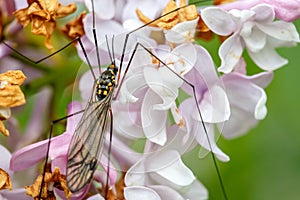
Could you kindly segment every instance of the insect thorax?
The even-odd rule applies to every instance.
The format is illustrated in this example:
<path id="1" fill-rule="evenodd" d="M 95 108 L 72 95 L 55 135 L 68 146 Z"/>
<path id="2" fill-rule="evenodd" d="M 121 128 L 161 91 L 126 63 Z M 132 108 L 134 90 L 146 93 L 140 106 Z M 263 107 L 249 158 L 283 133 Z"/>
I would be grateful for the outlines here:
<path id="1" fill-rule="evenodd" d="M 110 92 L 110 91 L 114 89 L 115 85 L 115 76 L 117 75 L 118 69 L 115 65 L 111 64 L 100 76 L 97 80 L 96 85 L 96 96 L 99 101 L 105 98 Z"/>

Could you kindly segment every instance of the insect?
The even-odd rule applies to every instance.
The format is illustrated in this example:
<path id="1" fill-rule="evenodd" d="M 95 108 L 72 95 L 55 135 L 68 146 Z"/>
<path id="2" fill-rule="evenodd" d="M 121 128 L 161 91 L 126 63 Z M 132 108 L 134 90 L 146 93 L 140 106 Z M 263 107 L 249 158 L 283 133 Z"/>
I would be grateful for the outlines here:
<path id="1" fill-rule="evenodd" d="M 128 71 L 136 55 L 136 53 L 139 48 L 158 61 L 159 65 L 166 68 L 176 77 L 187 84 L 192 91 L 193 97 L 196 103 L 196 109 L 199 115 L 198 117 L 202 119 L 201 111 L 197 101 L 195 86 L 186 80 L 174 70 L 170 68 L 167 64 L 141 42 L 137 42 L 133 47 L 133 52 L 129 57 L 122 79 L 120 76 L 124 62 L 130 36 L 137 31 L 151 24 L 164 16 L 167 16 L 176 11 L 185 8 L 181 7 L 177 9 L 165 14 L 159 18 L 151 21 L 142 26 L 137 28 L 126 34 L 122 50 L 119 69 L 116 65 L 114 51 L 108 50 L 111 62 L 107 68 L 102 72 L 99 78 L 97 78 L 90 63 L 89 58 L 80 37 L 78 37 L 62 48 L 46 57 L 34 62 L 35 63 L 39 63 L 49 58 L 65 49 L 75 41 L 79 43 L 94 79 L 94 85 L 92 94 L 90 100 L 84 110 L 73 114 L 84 113 L 76 129 L 68 151 L 68 157 L 66 173 L 66 178 L 69 189 L 73 192 L 76 192 L 80 190 L 90 183 L 92 179 L 98 164 L 99 156 L 102 152 L 105 135 L 105 130 L 110 117 L 110 141 L 112 137 L 113 120 L 112 119 L 113 116 L 111 108 L 111 103 L 114 97 L 114 88 L 119 85 L 116 95 L 119 93 Z M 227 197 L 216 161 L 214 154 L 211 154 L 215 165 L 225 200 Z M 97 59 L 100 64 L 98 43 L 95 26 L 93 21 L 93 28 L 94 42 L 98 58 Z M 206 134 L 210 150 L 213 151 L 213 147 L 207 134 L 206 126 L 202 120 L 201 126 Z M 6 43 L 4 43 L 7 47 L 12 49 L 16 53 L 28 60 L 28 58 L 12 48 Z M 46 163 L 48 157 L 49 149 L 51 144 L 49 138 L 49 143 L 47 152 Z M 70 117 L 68 116 L 53 122 L 55 123 Z M 43 177 L 41 185 L 44 185 L 44 177 Z M 41 198 L 42 189 L 38 197 Z M 109 43 L 106 39 L 106 43 L 109 48 Z M 107 177 L 109 177 L 109 169 L 107 172 Z M 112 42 L 112 50 L 114 46 L 114 42 Z M 108 192 L 106 190 L 105 196 L 106 198 Z M 94 11 L 93 13 L 93 19 L 94 21 Z M 101 65 L 99 65 L 100 70 Z"/>

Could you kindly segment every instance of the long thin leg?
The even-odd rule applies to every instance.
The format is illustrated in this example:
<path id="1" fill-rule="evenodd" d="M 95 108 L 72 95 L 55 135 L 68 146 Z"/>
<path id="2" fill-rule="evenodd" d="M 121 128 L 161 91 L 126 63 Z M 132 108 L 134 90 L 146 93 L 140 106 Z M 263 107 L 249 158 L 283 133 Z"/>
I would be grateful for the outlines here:
<path id="1" fill-rule="evenodd" d="M 110 167 L 111 158 L 112 142 L 113 126 L 113 115 L 111 106 L 109 110 L 110 114 L 111 121 L 110 124 L 110 133 L 109 137 L 110 137 L 109 139 L 108 154 L 107 172 L 106 187 L 105 195 L 105 199 L 108 199 L 109 183 Z"/>
<path id="2" fill-rule="evenodd" d="M 77 37 L 58 50 L 48 55 L 47 56 L 37 60 L 34 60 L 26 56 L 17 50 L 12 47 L 4 41 L 1 42 L 8 48 L 21 57 L 34 64 L 37 64 L 42 62 L 48 59 L 58 53 L 62 51 L 68 47 L 75 42 L 79 42 L 81 48 L 84 54 L 86 61 L 87 62 L 94 79 L 95 81 L 96 79 L 96 77 L 91 65 L 91 64 L 88 57 L 83 44 L 80 38 L 81 37 Z"/>
<path id="3" fill-rule="evenodd" d="M 76 115 L 81 113 L 85 111 L 85 109 L 81 110 L 76 112 L 63 117 L 52 121 L 50 127 L 50 131 L 48 140 L 47 151 L 45 159 L 43 174 L 43 176 L 41 184 L 41 190 L 40 190 L 38 199 L 41 199 L 42 191 L 42 190 L 44 183 L 45 180 L 44 179 L 46 171 L 47 166 L 47 162 L 49 157 L 50 143 L 51 143 L 53 127 L 55 124 L 68 118 Z"/>
<path id="4" fill-rule="evenodd" d="M 227 195 L 223 181 L 219 168 L 217 164 L 216 158 L 213 152 L 213 148 L 209 137 L 208 134 L 208 132 L 203 119 L 201 112 L 201 110 L 197 102 L 197 95 L 195 90 L 195 86 L 191 83 L 189 82 L 178 74 L 172 69 L 164 62 L 154 54 L 142 44 L 138 42 L 135 46 L 135 47 L 131 56 L 129 60 L 123 76 L 115 96 L 114 98 L 118 98 L 117 97 L 124 81 L 124 77 L 125 78 L 134 57 L 135 53 L 136 53 L 139 46 L 143 48 L 146 51 L 152 56 L 158 60 L 162 65 L 166 67 L 175 75 L 182 80 L 188 85 L 192 88 L 194 98 L 196 105 L 197 110 L 200 118 L 201 119 L 201 123 L 205 133 L 207 141 L 208 141 L 209 147 L 212 153 L 211 154 L 214 165 L 216 169 L 216 171 L 220 184 L 223 194 L 225 200 L 229 199 L 228 198 Z"/>

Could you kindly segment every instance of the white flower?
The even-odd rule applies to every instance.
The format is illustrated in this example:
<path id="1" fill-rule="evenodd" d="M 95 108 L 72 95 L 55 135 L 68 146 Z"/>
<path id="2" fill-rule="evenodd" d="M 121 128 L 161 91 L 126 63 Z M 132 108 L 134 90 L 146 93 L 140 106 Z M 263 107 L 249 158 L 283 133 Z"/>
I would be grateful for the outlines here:
<path id="1" fill-rule="evenodd" d="M 276 69 L 285 65 L 288 61 L 280 56 L 275 50 L 275 48 L 295 45 L 299 40 L 299 36 L 294 25 L 291 23 L 280 21 L 274 21 L 275 15 L 274 8 L 266 4 L 260 4 L 248 10 L 237 10 L 233 9 L 228 12 L 220 8 L 214 7 L 210 7 L 203 10 L 201 14 L 204 21 L 210 29 L 218 35 L 227 36 L 231 35 L 221 46 L 219 50 L 219 55 L 221 59 L 222 63 L 218 70 L 225 73 L 229 73 L 235 67 L 242 55 L 243 49 L 247 48 L 249 55 L 258 66 L 264 70 L 271 71 Z"/>
<path id="2" fill-rule="evenodd" d="M 197 181 L 191 170 L 185 166 L 180 157 L 180 154 L 174 150 L 167 150 L 165 151 L 159 151 L 145 156 L 129 169 L 125 177 L 125 182 L 126 186 L 124 190 L 124 195 L 127 200 L 137 199 L 141 195 L 145 199 L 158 200 L 181 199 L 179 200 L 188 199 L 207 199 L 208 195 L 207 191 L 201 183 Z"/>

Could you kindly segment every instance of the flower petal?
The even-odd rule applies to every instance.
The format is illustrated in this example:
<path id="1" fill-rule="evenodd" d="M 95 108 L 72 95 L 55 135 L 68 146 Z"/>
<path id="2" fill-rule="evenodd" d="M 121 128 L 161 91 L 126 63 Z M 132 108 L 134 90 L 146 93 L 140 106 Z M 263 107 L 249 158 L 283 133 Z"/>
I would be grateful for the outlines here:
<path id="1" fill-rule="evenodd" d="M 0 153 L 1 157 L 0 168 L 4 170 L 8 173 L 9 173 L 10 176 L 12 176 L 12 173 L 9 168 L 9 162 L 12 156 L 11 154 L 4 146 L 0 145 Z"/>
<path id="2" fill-rule="evenodd" d="M 153 108 L 158 104 L 161 104 L 161 98 L 155 93 L 151 90 L 149 89 L 146 94 L 143 101 L 141 111 L 141 117 L 144 133 L 147 139 L 151 140 L 150 141 L 160 145 L 164 145 L 167 139 L 166 136 L 166 129 L 167 111 L 163 110 L 157 110 Z"/>
<path id="3" fill-rule="evenodd" d="M 106 200 L 99 194 L 95 194 L 97 195 L 90 196 L 87 200 Z"/>
<path id="4" fill-rule="evenodd" d="M 266 95 L 263 89 L 251 82 L 251 79 L 247 78 L 247 76 L 236 73 L 230 73 L 221 78 L 223 78 L 230 104 L 232 113 L 228 121 L 218 127 L 226 138 L 233 138 L 244 134 L 251 128 L 257 124 L 257 120 L 261 120 L 265 117 L 267 112 L 265 104 L 266 102 Z M 269 82 L 268 80 L 265 82 Z"/>
<path id="5" fill-rule="evenodd" d="M 224 89 L 217 85 L 211 87 L 204 95 L 202 100 L 199 106 L 201 110 L 202 118 L 201 120 L 197 109 L 196 108 L 194 113 L 193 111 L 193 118 L 198 121 L 202 121 L 210 123 L 218 123 L 223 122 L 229 119 L 230 113 L 230 107 L 228 99 Z"/>
<path id="6" fill-rule="evenodd" d="M 95 0 L 94 2 L 95 14 L 101 19 L 107 20 L 113 18 L 113 17 L 115 14 L 115 8 L 114 1 L 112 0 L 104 0 L 106 1 L 100 0 Z M 85 0 L 85 3 L 90 12 L 92 12 L 92 8 L 91 1 L 89 0 Z M 100 30 L 102 29 L 97 29 Z"/>
<path id="7" fill-rule="evenodd" d="M 44 140 L 44 141 L 39 142 L 25 147 L 19 150 L 13 154 L 11 159 L 10 162 L 10 170 L 15 171 L 20 171 L 28 168 L 35 164 L 44 158 L 46 154 L 48 144 L 48 140 Z"/>
<path id="8" fill-rule="evenodd" d="M 131 186 L 129 187 L 125 187 L 124 190 L 124 196 L 126 200 L 134 200 L 138 199 L 149 200 L 161 200 L 161 199 L 157 193 L 153 190 L 149 188 L 141 186 Z"/>
<path id="9" fill-rule="evenodd" d="M 184 192 L 185 199 L 194 200 L 207 200 L 208 198 L 208 192 L 206 188 L 204 187 L 202 183 L 197 180 L 196 180 L 189 186 L 189 190 L 185 193 Z"/>
<path id="10" fill-rule="evenodd" d="M 260 4 L 251 8 L 251 10 L 255 12 L 255 21 L 256 21 L 260 23 L 271 23 L 275 18 L 275 14 L 274 10 L 272 6 L 267 4 Z"/>
<path id="11" fill-rule="evenodd" d="M 242 32 L 245 27 L 248 27 L 245 25 L 244 24 L 243 28 L 240 33 L 243 37 L 245 43 L 248 50 L 253 52 L 257 52 L 263 48 L 266 44 L 267 41 L 266 34 L 264 33 L 260 30 L 255 27 L 253 27 L 250 34 L 246 36 L 247 35 L 242 35 Z"/>
<path id="12" fill-rule="evenodd" d="M 195 177 L 192 172 L 182 161 L 178 152 L 174 150 L 169 150 L 165 151 L 162 151 L 152 155 L 147 158 L 146 163 L 146 170 L 150 172 L 151 172 L 150 175 L 153 179 L 157 181 L 163 185 L 170 185 L 175 187 L 180 187 L 190 185 L 195 179 Z"/>
<path id="13" fill-rule="evenodd" d="M 275 38 L 279 40 L 288 41 L 300 42 L 299 37 L 299 35 L 294 24 L 281 21 L 276 21 L 270 24 L 257 24 L 257 27 L 264 32 L 270 36 Z"/>
<path id="14" fill-rule="evenodd" d="M 222 44 L 219 49 L 219 54 L 221 61 L 222 62 L 220 68 L 219 66 L 218 71 L 225 73 L 227 73 L 231 72 L 234 67 L 238 62 L 239 61 L 243 51 L 243 47 L 241 42 L 241 38 L 236 34 L 235 34 L 231 36 L 226 40 Z"/>
<path id="15" fill-rule="evenodd" d="M 152 189 L 161 197 L 161 199 L 169 200 L 173 199 L 171 200 L 184 200 L 184 198 L 175 190 L 169 187 L 162 185 L 152 185 L 148 187 Z"/>
<path id="16" fill-rule="evenodd" d="M 203 9 L 201 12 L 201 16 L 206 25 L 208 26 L 210 30 L 219 35 L 225 36 L 229 35 L 236 29 L 236 25 L 231 16 L 229 13 L 222 9 L 217 7 L 210 7 Z"/>
<path id="17" fill-rule="evenodd" d="M 196 32 L 197 23 L 199 18 L 198 18 L 194 20 L 185 21 L 175 25 L 172 29 L 168 30 L 164 30 L 165 37 L 167 41 L 173 43 L 178 44 L 185 43 L 190 41 L 194 38 L 195 30 Z"/>
<path id="18" fill-rule="evenodd" d="M 264 70 L 271 71 L 275 70 L 279 68 L 288 63 L 288 60 L 282 57 L 276 52 L 274 48 L 267 44 L 263 49 L 258 52 L 254 52 L 248 51 L 248 52 L 250 56 L 257 65 Z"/>

